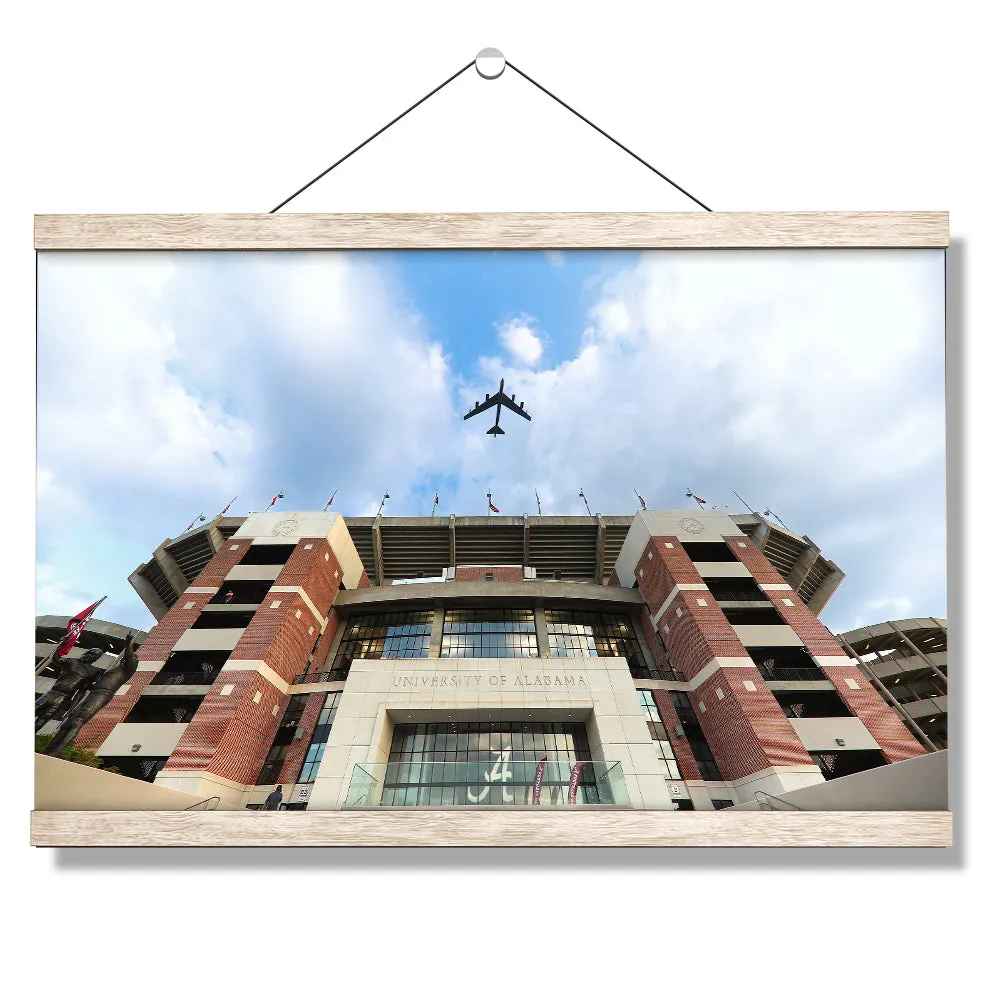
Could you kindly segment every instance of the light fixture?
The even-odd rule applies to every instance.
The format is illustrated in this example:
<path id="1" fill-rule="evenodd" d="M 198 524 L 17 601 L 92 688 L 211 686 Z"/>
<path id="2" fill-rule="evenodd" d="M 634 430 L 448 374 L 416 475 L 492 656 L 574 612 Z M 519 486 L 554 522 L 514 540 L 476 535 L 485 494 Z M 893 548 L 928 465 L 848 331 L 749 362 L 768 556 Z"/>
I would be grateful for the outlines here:
<path id="1" fill-rule="evenodd" d="M 836 745 L 840 747 L 844 747 L 846 744 L 844 739 L 840 738 L 836 738 L 835 741 Z"/>
<path id="2" fill-rule="evenodd" d="M 132 752 L 137 752 L 141 749 L 141 745 L 139 744 L 133 744 L 131 747 Z"/>

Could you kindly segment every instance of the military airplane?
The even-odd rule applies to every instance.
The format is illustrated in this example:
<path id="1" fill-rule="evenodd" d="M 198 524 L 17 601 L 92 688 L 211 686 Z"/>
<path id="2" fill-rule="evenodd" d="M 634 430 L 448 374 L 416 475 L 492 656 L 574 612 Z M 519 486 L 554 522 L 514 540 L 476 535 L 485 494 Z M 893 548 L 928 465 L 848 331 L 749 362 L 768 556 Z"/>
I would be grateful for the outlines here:
<path id="1" fill-rule="evenodd" d="M 499 427 L 500 411 L 501 406 L 505 406 L 517 414 L 530 421 L 531 417 L 524 409 L 524 403 L 516 404 L 514 394 L 507 396 L 503 390 L 505 380 L 501 379 L 498 393 L 492 396 L 487 393 L 484 402 L 480 404 L 477 399 L 475 406 L 464 418 L 466 420 L 473 416 L 490 409 L 496 405 L 496 417 L 494 426 L 485 433 L 489 435 L 497 435 L 506 433 Z"/>

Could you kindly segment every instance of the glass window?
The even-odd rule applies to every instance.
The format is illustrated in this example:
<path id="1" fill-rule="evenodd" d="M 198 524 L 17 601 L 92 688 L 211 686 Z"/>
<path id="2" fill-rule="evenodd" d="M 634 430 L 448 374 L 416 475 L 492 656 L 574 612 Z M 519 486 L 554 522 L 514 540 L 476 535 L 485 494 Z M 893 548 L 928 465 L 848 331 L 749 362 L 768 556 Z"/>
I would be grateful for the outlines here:
<path id="1" fill-rule="evenodd" d="M 441 654 L 445 658 L 530 658 L 538 656 L 533 609 L 466 609 L 445 612 Z"/>
<path id="2" fill-rule="evenodd" d="M 341 697 L 342 692 L 330 692 L 326 697 L 309 745 L 298 780 L 300 784 L 314 781 L 322 759 L 332 725 L 332 721 Z"/>
<path id="3" fill-rule="evenodd" d="M 355 616 L 350 618 L 345 629 L 339 652 L 338 661 L 348 665 L 353 658 L 428 658 L 433 611 L 428 610 L 403 613 Z"/>
<path id="4" fill-rule="evenodd" d="M 391 743 L 382 804 L 400 804 L 412 789 L 422 789 L 414 804 L 438 804 L 446 805 L 529 804 L 539 759 L 546 757 L 543 785 L 564 795 L 574 763 L 591 761 L 584 723 L 523 721 L 503 722 L 468 722 L 437 724 L 427 727 L 436 731 L 420 751 L 408 753 L 402 749 L 410 740 L 419 745 L 414 725 L 396 725 Z M 594 767 L 587 764 L 580 774 L 578 801 L 601 801 Z"/>
<path id="5" fill-rule="evenodd" d="M 630 619 L 626 616 L 577 611 L 547 610 L 545 615 L 551 655 L 555 657 L 607 656 L 626 657 L 631 668 L 642 669 L 647 666 Z"/>

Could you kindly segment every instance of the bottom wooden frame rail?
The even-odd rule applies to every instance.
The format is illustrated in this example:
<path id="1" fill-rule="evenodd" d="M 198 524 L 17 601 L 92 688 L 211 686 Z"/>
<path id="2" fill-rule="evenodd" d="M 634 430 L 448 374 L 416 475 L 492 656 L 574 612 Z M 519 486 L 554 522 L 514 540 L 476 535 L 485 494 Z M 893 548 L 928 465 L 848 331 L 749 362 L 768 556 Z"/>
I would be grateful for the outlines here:
<path id="1" fill-rule="evenodd" d="M 44 847 L 241 846 L 339 847 L 344 846 L 417 846 L 440 847 L 472 846 L 743 847 L 951 847 L 952 812 L 660 811 L 547 811 L 399 810 L 345 811 L 324 812 L 146 811 L 34 811 L 31 815 L 31 845 Z"/>

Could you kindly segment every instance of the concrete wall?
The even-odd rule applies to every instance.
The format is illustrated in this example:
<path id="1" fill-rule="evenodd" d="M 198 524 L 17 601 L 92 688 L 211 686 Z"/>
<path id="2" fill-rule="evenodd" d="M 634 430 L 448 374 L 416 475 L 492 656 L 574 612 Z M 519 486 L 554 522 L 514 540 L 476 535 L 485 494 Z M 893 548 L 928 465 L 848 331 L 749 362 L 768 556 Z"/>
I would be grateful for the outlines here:
<path id="1" fill-rule="evenodd" d="M 341 809 L 356 763 L 387 761 L 394 722 L 412 723 L 488 717 L 493 712 L 506 719 L 540 718 L 587 722 L 591 753 L 595 760 L 620 762 L 632 808 L 672 808 L 661 763 L 656 754 L 625 659 L 584 657 L 561 659 L 467 659 L 355 660 L 347 680 L 310 801 L 309 809 Z"/>
<path id="2" fill-rule="evenodd" d="M 751 578 L 752 574 L 745 564 L 741 562 L 728 561 L 718 562 L 695 561 L 694 566 L 703 578 L 714 578 L 718 577 L 735 578 Z"/>
<path id="3" fill-rule="evenodd" d="M 791 626 L 787 625 L 733 625 L 733 629 L 742 644 L 746 647 L 788 646 L 801 647 L 804 643 Z"/>
<path id="4" fill-rule="evenodd" d="M 153 784 L 53 757 L 35 754 L 35 786 L 34 809 L 39 810 L 107 810 L 116 811 L 139 810 L 181 810 L 200 802 L 198 797 L 158 786 Z"/>
<path id="5" fill-rule="evenodd" d="M 187 728 L 188 723 L 118 723 L 96 753 L 100 756 L 129 756 L 135 753 L 143 757 L 167 757 L 171 754 Z M 140 750 L 134 752 L 132 748 L 136 745 L 140 746 Z"/>
<path id="6" fill-rule="evenodd" d="M 225 577 L 225 581 L 274 581 L 281 573 L 284 568 L 284 564 L 269 564 L 263 565 L 250 564 L 248 565 L 236 565 L 229 570 Z"/>
<path id="7" fill-rule="evenodd" d="M 878 750 L 879 745 L 860 719 L 851 717 L 818 718 L 790 719 L 791 724 L 805 747 L 810 752 L 845 750 Z M 843 740 L 843 745 L 836 743 L 837 739 Z"/>
<path id="8" fill-rule="evenodd" d="M 189 651 L 234 650 L 245 631 L 245 628 L 231 628 L 229 629 L 189 629 L 179 638 L 174 647 L 175 651 Z"/>
<path id="9" fill-rule="evenodd" d="M 664 536 L 674 537 L 681 541 L 718 541 L 728 536 L 745 537 L 738 525 L 725 512 L 698 510 L 681 510 L 677 511 L 642 511 L 635 516 L 615 564 L 615 571 L 622 586 L 630 589 L 635 581 L 635 567 L 650 538 Z"/>
<path id="10" fill-rule="evenodd" d="M 948 809 L 947 751 L 926 754 L 893 764 L 875 768 L 811 786 L 778 794 L 785 803 L 806 810 L 829 811 L 935 811 Z M 761 807 L 756 801 L 747 801 L 733 808 L 741 810 L 755 810 Z M 777 809 L 783 808 L 781 802 L 771 804 Z"/>

